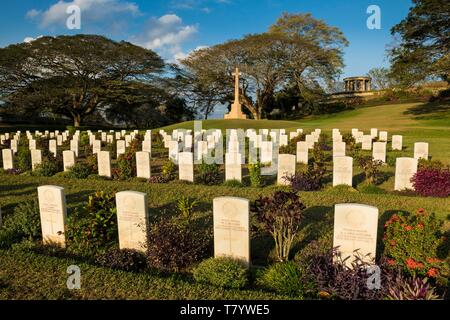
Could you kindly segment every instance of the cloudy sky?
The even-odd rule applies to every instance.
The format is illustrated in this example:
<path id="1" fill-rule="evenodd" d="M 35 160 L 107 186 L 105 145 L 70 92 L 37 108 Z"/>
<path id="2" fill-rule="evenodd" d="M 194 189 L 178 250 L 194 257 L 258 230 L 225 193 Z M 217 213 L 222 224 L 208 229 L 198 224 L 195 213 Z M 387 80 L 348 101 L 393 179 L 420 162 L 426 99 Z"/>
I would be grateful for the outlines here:
<path id="1" fill-rule="evenodd" d="M 346 65 L 344 76 L 364 75 L 370 68 L 386 64 L 385 54 L 386 46 L 393 42 L 388 29 L 405 17 L 411 4 L 410 0 L 244 0 L 61 0 L 21 0 L 19 1 L 2 1 L 0 15 L 0 47 L 24 41 L 30 41 L 42 35 L 52 35 L 86 33 L 101 34 L 116 40 L 126 40 L 156 51 L 164 58 L 172 62 L 184 57 L 191 51 L 204 46 L 210 46 L 231 39 L 239 38 L 248 33 L 264 32 L 284 12 L 310 12 L 317 18 L 323 19 L 329 24 L 341 28 L 351 45 L 346 49 L 345 60 Z M 66 12 L 67 7 L 76 4 L 81 10 L 81 30 L 68 30 L 65 23 L 69 16 Z M 365 24 L 369 16 L 366 12 L 369 5 L 378 5 L 381 9 L 381 30 L 369 30 Z"/>

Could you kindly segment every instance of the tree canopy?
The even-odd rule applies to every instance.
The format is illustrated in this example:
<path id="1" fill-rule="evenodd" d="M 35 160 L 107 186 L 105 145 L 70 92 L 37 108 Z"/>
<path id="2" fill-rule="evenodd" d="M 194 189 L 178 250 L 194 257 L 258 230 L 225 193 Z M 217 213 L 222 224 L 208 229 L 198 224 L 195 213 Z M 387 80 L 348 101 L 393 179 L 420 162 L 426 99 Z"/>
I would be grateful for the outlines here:
<path id="1" fill-rule="evenodd" d="M 154 52 L 134 45 L 127 42 L 116 42 L 101 36 L 93 35 L 79 35 L 75 36 L 43 37 L 29 43 L 24 43 L 13 45 L 0 49 L 0 98 L 5 104 L 4 109 L 11 109 L 24 115 L 38 113 L 42 114 L 50 113 L 72 118 L 75 126 L 79 126 L 84 118 L 96 112 L 105 111 L 105 107 L 114 107 L 118 101 L 112 98 L 120 98 L 120 102 L 126 101 L 128 105 L 143 103 L 155 100 L 154 96 L 160 93 L 161 89 L 157 88 L 158 80 L 165 67 L 164 61 Z"/>
<path id="2" fill-rule="evenodd" d="M 392 64 L 392 76 L 405 86 L 410 86 L 422 80 L 432 77 L 438 77 L 450 82 L 449 73 L 450 75 L 450 2 L 446 0 L 413 0 L 414 5 L 410 10 L 406 18 L 392 28 L 391 33 L 396 36 L 400 37 L 400 43 L 389 51 Z"/>
<path id="3" fill-rule="evenodd" d="M 343 48 L 347 45 L 347 41 L 340 30 L 314 18 L 309 14 L 289 14 L 285 13 L 266 33 L 248 35 L 239 40 L 233 40 L 211 47 L 195 51 L 181 62 L 183 67 L 179 77 L 190 85 L 183 88 L 191 94 L 192 99 L 198 103 L 209 104 L 216 102 L 230 102 L 233 98 L 233 79 L 232 74 L 237 66 L 242 72 L 240 101 L 248 112 L 255 119 L 259 119 L 272 111 L 275 93 L 293 85 L 299 90 L 301 96 L 307 97 L 330 84 L 340 73 L 343 66 Z"/>

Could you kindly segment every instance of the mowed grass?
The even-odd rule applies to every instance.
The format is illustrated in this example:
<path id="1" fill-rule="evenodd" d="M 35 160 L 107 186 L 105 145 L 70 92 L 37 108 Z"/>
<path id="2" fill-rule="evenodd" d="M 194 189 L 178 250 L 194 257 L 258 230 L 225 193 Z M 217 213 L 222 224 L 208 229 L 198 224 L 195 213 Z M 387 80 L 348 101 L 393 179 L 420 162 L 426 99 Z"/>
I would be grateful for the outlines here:
<path id="1" fill-rule="evenodd" d="M 169 275 L 151 271 L 137 274 L 118 271 L 92 265 L 75 257 L 56 257 L 23 251 L 17 248 L 8 250 L 0 250 L 0 299 L 251 299 L 287 299 L 288 297 L 277 295 L 254 287 L 243 290 L 225 290 L 195 283 L 190 274 L 175 274 Z M 200 222 L 204 222 L 204 228 L 212 228 L 212 202 L 215 197 L 226 196 L 235 196 L 254 200 L 262 195 L 267 195 L 287 187 L 268 186 L 264 188 L 236 188 L 221 186 L 206 186 L 175 182 L 164 184 L 152 184 L 136 180 L 128 181 L 80 180 L 54 177 L 2 176 L 0 182 L 0 204 L 5 218 L 11 214 L 18 203 L 37 198 L 36 188 L 41 185 L 57 185 L 65 188 L 69 215 L 86 203 L 88 195 L 98 190 L 108 191 L 118 191 L 131 190 L 145 192 L 148 196 L 148 204 L 151 224 L 162 216 L 167 217 L 176 213 L 176 201 L 183 195 L 188 195 L 199 199 L 199 206 L 196 210 L 194 218 Z M 304 214 L 301 230 L 295 240 L 292 256 L 311 241 L 332 230 L 334 205 L 338 203 L 360 203 L 375 206 L 379 209 L 380 218 L 378 229 L 379 249 L 381 245 L 384 223 L 392 214 L 400 212 L 414 212 L 419 208 L 424 208 L 429 212 L 433 212 L 445 223 L 444 230 L 449 230 L 450 199 L 416 197 L 400 194 L 366 194 L 347 187 L 326 188 L 320 192 L 300 192 L 300 197 L 307 207 Z M 252 233 L 251 248 L 252 263 L 257 266 L 264 266 L 273 257 L 274 245 L 271 238 Z M 69 265 L 79 265 L 82 273 L 82 289 L 78 291 L 69 291 L 66 287 L 67 275 L 66 270 Z"/>
<path id="2" fill-rule="evenodd" d="M 260 129 L 264 128 L 273 129 L 283 128 L 289 131 L 294 131 L 299 128 L 309 131 L 319 128 L 331 137 L 331 129 L 338 128 L 342 133 L 351 132 L 351 128 L 357 128 L 368 134 L 371 128 L 388 131 L 389 137 L 395 134 L 403 135 L 403 143 L 412 153 L 408 156 L 412 156 L 414 142 L 428 142 L 430 155 L 434 159 L 450 164 L 450 105 L 414 103 L 394 104 L 359 108 L 354 110 L 329 115 L 314 117 L 292 121 L 258 120 L 212 120 L 202 121 L 202 129 L 218 129 L 222 130 L 238 128 L 245 129 Z M 194 122 L 190 121 L 162 128 L 167 131 L 181 128 L 188 129 L 194 129 Z"/>

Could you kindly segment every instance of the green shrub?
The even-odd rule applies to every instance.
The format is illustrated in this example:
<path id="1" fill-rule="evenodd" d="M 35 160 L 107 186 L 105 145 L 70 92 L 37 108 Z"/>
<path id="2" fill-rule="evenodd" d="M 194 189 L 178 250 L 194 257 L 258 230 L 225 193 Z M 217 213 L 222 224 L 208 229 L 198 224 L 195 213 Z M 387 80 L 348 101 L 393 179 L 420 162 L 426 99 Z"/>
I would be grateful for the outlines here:
<path id="1" fill-rule="evenodd" d="M 26 147 L 19 147 L 16 158 L 17 160 L 17 167 L 21 172 L 25 172 L 28 171 L 32 169 L 31 156 L 31 151 Z"/>
<path id="2" fill-rule="evenodd" d="M 94 194 L 89 196 L 89 200 L 84 209 L 85 209 L 87 216 L 85 217 L 77 217 L 75 212 L 69 222 L 69 239 L 78 244 L 83 244 L 97 248 L 103 247 L 109 245 L 117 239 L 117 223 L 115 199 L 115 194 L 99 191 Z"/>
<path id="3" fill-rule="evenodd" d="M 138 151 L 138 147 L 139 141 L 135 138 L 130 144 L 125 153 L 120 155 L 117 161 L 118 170 L 116 175 L 121 179 L 129 179 L 135 176 L 137 171 L 136 166 L 136 152 Z"/>
<path id="4" fill-rule="evenodd" d="M 195 280 L 200 283 L 210 284 L 218 287 L 225 288 L 240 289 L 245 287 L 248 283 L 248 273 L 246 268 L 243 263 L 237 260 L 229 258 L 210 258 L 200 263 L 194 270 L 193 275 Z"/>
<path id="5" fill-rule="evenodd" d="M 117 248 L 111 248 L 105 252 L 100 254 L 95 257 L 95 262 L 101 266 L 110 268 L 120 270 L 131 272 L 138 272 L 143 270 L 146 266 L 146 258 L 144 254 L 140 252 L 134 250 L 126 249 L 121 250 Z"/>
<path id="6" fill-rule="evenodd" d="M 79 162 L 70 168 L 69 167 L 68 177 L 72 178 L 81 179 L 85 179 L 89 177 L 89 175 L 93 174 L 92 167 L 85 163 Z"/>
<path id="7" fill-rule="evenodd" d="M 15 207 L 13 215 L 5 218 L 4 225 L 0 230 L 0 247 L 7 247 L 16 242 L 19 242 L 24 239 L 28 239 L 33 241 L 41 238 L 41 229 L 39 209 L 39 205 L 37 200 L 31 200 L 33 201 L 22 202 Z"/>
<path id="8" fill-rule="evenodd" d="M 197 179 L 199 183 L 207 185 L 215 185 L 220 183 L 221 179 L 219 167 L 217 164 L 213 163 L 211 164 L 203 163 L 198 166 L 198 174 Z"/>
<path id="9" fill-rule="evenodd" d="M 372 156 L 364 156 L 357 159 L 358 163 L 360 167 L 364 172 L 365 177 L 368 183 L 371 184 L 376 184 L 379 182 L 381 175 L 380 169 L 383 164 L 383 162 L 379 160 L 374 160 Z"/>
<path id="10" fill-rule="evenodd" d="M 429 160 L 421 158 L 420 157 L 418 164 L 418 168 L 421 169 L 441 169 L 445 168 L 445 166 L 441 161 L 437 160 Z"/>
<path id="11" fill-rule="evenodd" d="M 35 166 L 35 170 L 33 171 L 33 175 L 36 176 L 50 177 L 53 176 L 60 171 L 59 168 L 58 163 L 55 161 L 43 161 L 42 163 Z"/>
<path id="12" fill-rule="evenodd" d="M 199 261 L 207 256 L 211 240 L 211 235 L 210 231 L 203 231 L 194 229 L 192 224 L 184 225 L 179 224 L 174 220 L 162 219 L 151 227 L 148 238 L 147 247 L 147 259 L 149 265 L 164 271 L 173 271 L 177 272 Z"/>
<path id="13" fill-rule="evenodd" d="M 254 164 L 249 164 L 248 166 L 250 178 L 250 182 L 252 187 L 260 187 L 262 186 L 261 167 L 261 163 L 258 162 Z"/>
<path id="14" fill-rule="evenodd" d="M 401 213 L 393 215 L 385 224 L 385 233 L 383 238 L 385 247 L 384 252 L 390 265 L 401 267 L 408 274 L 412 276 L 426 276 L 435 278 L 442 274 L 448 274 L 448 267 L 443 260 L 438 259 L 438 249 L 442 243 L 441 227 L 442 223 L 432 214 L 427 214 L 424 209 L 419 209 L 417 213 L 412 215 L 406 215 Z"/>
<path id="15" fill-rule="evenodd" d="M 165 181 L 170 181 L 176 179 L 176 167 L 175 163 L 169 160 L 170 161 L 165 162 L 163 166 L 162 167 L 162 176 Z"/>
<path id="16" fill-rule="evenodd" d="M 258 284 L 268 289 L 293 298 L 301 298 L 313 291 L 314 286 L 312 282 L 306 280 L 304 272 L 301 269 L 295 262 L 289 261 L 291 262 L 283 262 L 272 265 L 263 271 L 257 279 Z"/>
<path id="17" fill-rule="evenodd" d="M 346 134 L 342 135 L 342 141 L 346 143 L 346 147 L 350 148 L 349 149 L 349 150 L 353 150 L 356 145 L 356 141 L 352 134 L 350 133 L 344 133 Z"/>

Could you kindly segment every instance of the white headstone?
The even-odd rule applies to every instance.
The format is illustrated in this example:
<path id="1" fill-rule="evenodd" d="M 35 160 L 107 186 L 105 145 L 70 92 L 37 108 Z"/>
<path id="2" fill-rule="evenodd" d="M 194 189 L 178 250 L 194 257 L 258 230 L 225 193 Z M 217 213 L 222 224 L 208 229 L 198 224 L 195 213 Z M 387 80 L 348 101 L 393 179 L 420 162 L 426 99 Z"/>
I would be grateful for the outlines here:
<path id="1" fill-rule="evenodd" d="M 111 178 L 111 160 L 109 151 L 101 151 L 97 153 L 98 167 L 98 174 L 99 176 Z"/>
<path id="2" fill-rule="evenodd" d="M 392 150 L 402 150 L 402 136 L 400 135 L 393 135 L 392 138 Z"/>
<path id="3" fill-rule="evenodd" d="M 31 158 L 32 170 L 35 170 L 36 166 L 41 164 L 42 162 L 42 151 L 38 149 L 34 149 L 36 150 L 31 150 Z"/>
<path id="4" fill-rule="evenodd" d="M 179 170 L 179 180 L 189 181 L 190 182 L 194 182 L 194 176 L 193 157 L 193 153 L 191 152 L 182 152 L 178 154 Z"/>
<path id="5" fill-rule="evenodd" d="M 214 257 L 230 257 L 241 261 L 250 266 L 250 227 L 249 200 L 235 197 L 220 197 L 213 200 L 214 239 Z"/>
<path id="6" fill-rule="evenodd" d="M 66 243 L 65 231 L 66 219 L 66 202 L 64 188 L 56 186 L 47 185 L 38 187 L 38 193 L 40 216 L 43 241 L 44 244 L 53 244 L 61 247 L 65 247 Z"/>
<path id="7" fill-rule="evenodd" d="M 126 150 L 126 145 L 124 140 L 117 140 L 116 146 L 117 160 L 121 154 L 125 154 Z"/>
<path id="8" fill-rule="evenodd" d="M 412 184 L 411 179 L 418 170 L 418 159 L 412 158 L 402 157 L 396 159 L 395 182 L 395 190 L 399 191 L 407 189 L 414 189 Z"/>
<path id="9" fill-rule="evenodd" d="M 65 150 L 64 152 L 63 150 L 63 163 L 64 171 L 69 171 L 69 169 L 75 165 L 75 154 L 74 152 L 69 150 Z"/>
<path id="10" fill-rule="evenodd" d="M 119 245 L 121 249 L 130 249 L 145 252 L 146 250 L 147 239 L 148 219 L 147 194 L 133 191 L 124 191 L 116 194 L 117 219 L 118 223 Z"/>
<path id="11" fill-rule="evenodd" d="M 333 158 L 333 186 L 341 185 L 345 185 L 352 186 L 353 172 L 353 158 L 345 156 L 338 156 Z"/>
<path id="12" fill-rule="evenodd" d="M 373 159 L 376 160 L 382 161 L 384 164 L 386 161 L 386 142 L 374 142 L 373 145 Z"/>
<path id="13" fill-rule="evenodd" d="M 225 158 L 225 179 L 226 181 L 231 180 L 237 180 L 241 182 L 242 180 L 241 154 L 239 153 L 226 153 Z"/>
<path id="14" fill-rule="evenodd" d="M 295 155 L 287 154 L 280 154 L 278 158 L 278 166 L 277 183 L 281 185 L 288 185 L 289 183 L 285 178 L 290 176 L 295 175 L 296 161 L 296 157 Z"/>
<path id="15" fill-rule="evenodd" d="M 136 162 L 137 176 L 138 178 L 142 178 L 149 179 L 151 176 L 150 154 L 149 152 L 148 152 L 143 151 L 141 152 L 136 152 Z"/>
<path id="16" fill-rule="evenodd" d="M 53 152 L 54 157 L 58 156 L 57 155 L 57 145 L 56 140 L 52 139 L 54 140 L 49 140 L 49 150 L 52 154 Z"/>
<path id="17" fill-rule="evenodd" d="M 428 160 L 428 143 L 424 142 L 416 142 L 414 145 L 414 158 L 419 159 L 423 159 Z"/>
<path id="18" fill-rule="evenodd" d="M 372 136 L 370 135 L 363 135 L 362 140 L 362 150 L 371 150 L 372 148 Z"/>
<path id="19" fill-rule="evenodd" d="M 307 142 L 303 141 L 299 141 L 301 142 L 297 142 L 297 163 L 309 164 L 308 163 L 308 146 Z"/>
<path id="20" fill-rule="evenodd" d="M 333 144 L 333 157 L 344 157 L 346 154 L 346 144 L 347 143 L 343 142 L 334 141 Z"/>
<path id="21" fill-rule="evenodd" d="M 355 250 L 359 250 L 357 252 L 365 262 L 373 263 L 376 255 L 377 230 L 378 222 L 378 208 L 362 204 L 355 204 L 348 203 L 344 204 L 335 204 L 333 248 L 337 246 L 343 260 L 348 258 L 345 263 L 349 267 L 354 260 Z"/>
<path id="22" fill-rule="evenodd" d="M 14 168 L 13 159 L 13 151 L 10 149 L 3 149 L 2 151 L 3 169 L 6 170 L 12 169 Z"/>

